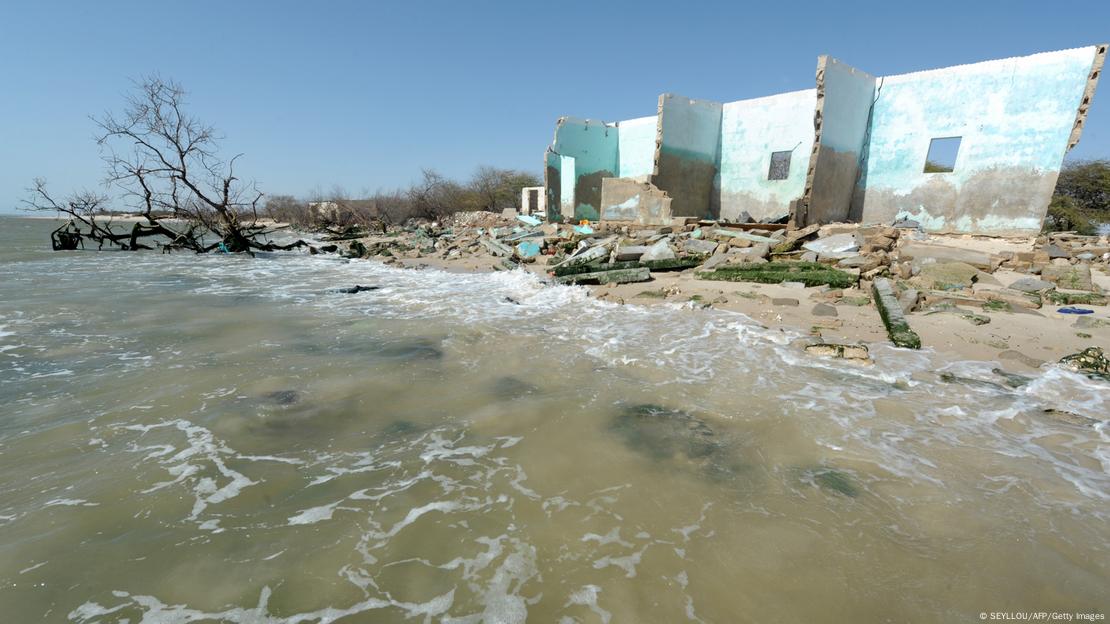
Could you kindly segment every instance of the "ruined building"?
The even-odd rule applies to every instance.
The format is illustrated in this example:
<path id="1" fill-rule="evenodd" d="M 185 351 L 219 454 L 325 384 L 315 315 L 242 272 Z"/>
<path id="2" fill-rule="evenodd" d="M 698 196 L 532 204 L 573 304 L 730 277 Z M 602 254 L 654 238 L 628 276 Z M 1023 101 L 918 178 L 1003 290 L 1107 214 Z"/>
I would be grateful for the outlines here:
<path id="1" fill-rule="evenodd" d="M 790 216 L 798 226 L 841 221 L 887 224 L 901 217 L 917 220 L 927 231 L 1026 235 L 1040 230 L 1065 153 L 1077 143 L 1107 51 L 1107 44 L 885 77 L 872 76 L 828 56 L 819 56 L 814 89 L 721 104 L 669 94 L 660 95 L 657 116 L 610 123 L 562 117 L 557 123 L 554 141 L 545 156 L 546 205 L 549 218 L 667 223 L 671 217 L 697 217 L 729 221 L 774 219 Z"/>

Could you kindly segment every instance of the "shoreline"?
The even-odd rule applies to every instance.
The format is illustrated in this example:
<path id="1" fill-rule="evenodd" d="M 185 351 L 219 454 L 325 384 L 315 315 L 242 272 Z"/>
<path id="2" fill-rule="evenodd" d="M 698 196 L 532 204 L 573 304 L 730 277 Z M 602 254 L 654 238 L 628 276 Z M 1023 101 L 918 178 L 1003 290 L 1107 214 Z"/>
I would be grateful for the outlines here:
<path id="1" fill-rule="evenodd" d="M 708 281 L 694 278 L 689 271 L 653 273 L 651 281 L 625 284 L 583 285 L 594 298 L 622 305 L 676 305 L 689 307 L 681 312 L 709 308 L 741 313 L 765 328 L 790 330 L 813 338 L 816 343 L 874 346 L 882 344 L 892 347 L 878 310 L 870 303 L 861 303 L 871 295 L 857 288 L 845 290 L 839 303 L 830 302 L 826 287 L 797 287 L 747 282 Z M 1077 316 L 1058 313 L 1052 306 L 1037 311 L 1016 307 L 1011 311 L 988 311 L 968 306 L 957 306 L 949 311 L 908 314 L 907 321 L 921 337 L 923 348 L 929 349 L 943 365 L 964 361 L 997 362 L 1006 372 L 1029 373 L 1091 346 L 1110 347 L 1110 306 L 1085 306 L 1094 309 L 1094 315 Z M 499 271 L 495 257 L 441 258 L 423 256 L 382 263 L 412 270 L 430 268 L 459 273 L 493 273 Z M 519 267 L 542 278 L 548 278 L 546 263 L 537 262 Z M 998 271 L 1003 282 L 1024 277 L 1018 272 Z M 1099 285 L 1110 290 L 1110 275 L 1099 273 Z M 1096 321 L 1077 321 L 1090 316 Z"/>

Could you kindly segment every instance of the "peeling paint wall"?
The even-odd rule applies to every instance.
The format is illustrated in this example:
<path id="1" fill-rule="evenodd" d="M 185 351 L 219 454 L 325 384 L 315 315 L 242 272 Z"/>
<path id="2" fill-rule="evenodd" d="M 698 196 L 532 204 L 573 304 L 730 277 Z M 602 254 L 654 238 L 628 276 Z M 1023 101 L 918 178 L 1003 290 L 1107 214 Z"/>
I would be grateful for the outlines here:
<path id="1" fill-rule="evenodd" d="M 870 111 L 874 96 L 876 78 L 828 56 L 818 58 L 817 79 L 817 101 L 814 120 L 815 142 L 802 206 L 804 214 L 796 216 L 796 225 L 803 226 L 815 223 L 843 222 L 848 220 L 859 173 L 864 147 L 868 134 Z"/>
<path id="2" fill-rule="evenodd" d="M 630 178 L 647 181 L 653 172 L 654 157 L 656 148 L 657 120 L 656 116 L 650 116 L 641 118 L 617 122 L 618 136 L 618 176 L 624 178 Z"/>
<path id="3" fill-rule="evenodd" d="M 633 222 L 642 225 L 658 225 L 669 224 L 672 216 L 671 207 L 671 198 L 651 184 L 628 178 L 605 178 L 603 182 L 601 219 L 607 221 Z"/>
<path id="4" fill-rule="evenodd" d="M 718 213 L 716 182 L 722 112 L 722 105 L 716 102 L 697 100 L 671 94 L 660 95 L 654 171 L 650 181 L 672 198 L 672 211 L 675 216 L 714 218 Z"/>
<path id="5" fill-rule="evenodd" d="M 573 173 L 573 184 L 567 185 L 567 163 L 564 159 L 561 192 L 564 204 L 569 197 L 573 197 L 574 209 L 573 219 L 597 220 L 599 216 L 601 189 L 601 179 L 616 176 L 618 169 L 618 131 L 617 126 L 591 120 L 582 120 L 564 117 L 558 121 L 552 150 L 560 155 L 573 158 L 574 166 L 569 168 Z"/>
<path id="6" fill-rule="evenodd" d="M 880 78 L 871 126 L 863 189 L 862 221 L 889 222 L 901 215 L 914 219 L 931 231 L 1025 234 L 1039 232 L 1098 51 L 1095 46 Z M 962 137 L 954 169 L 951 173 L 923 173 L 931 138 Z"/>
<path id="7" fill-rule="evenodd" d="M 720 218 L 735 221 L 743 211 L 757 220 L 779 218 L 788 214 L 791 202 L 802 197 L 814 137 L 813 124 L 816 90 L 812 89 L 754 99 L 725 103 L 722 110 L 719 172 Z M 769 180 L 771 153 L 789 150 L 791 157 L 787 179 Z"/>
<path id="8" fill-rule="evenodd" d="M 755 219 L 776 219 L 793 213 L 796 225 L 838 221 L 891 222 L 900 217 L 916 218 L 927 230 L 993 234 L 1029 234 L 1040 230 L 1065 152 L 1077 142 L 1108 50 L 1102 45 L 880 78 L 874 77 L 827 56 L 819 57 L 816 89 L 723 104 L 668 94 L 660 95 L 657 115 L 609 124 L 564 118 L 559 121 L 545 178 L 550 211 L 557 205 L 565 219 L 597 219 L 602 209 L 603 178 L 618 177 L 653 184 L 671 198 L 673 215 L 734 220 L 746 212 Z M 932 138 L 962 137 L 953 172 L 925 173 L 925 161 Z M 769 179 L 771 153 L 788 151 L 792 154 L 783 179 Z"/>
<path id="9" fill-rule="evenodd" d="M 557 222 L 562 221 L 560 211 L 561 201 L 562 171 L 562 156 L 549 149 L 545 151 L 544 184 L 546 199 L 546 219 L 551 222 Z"/>

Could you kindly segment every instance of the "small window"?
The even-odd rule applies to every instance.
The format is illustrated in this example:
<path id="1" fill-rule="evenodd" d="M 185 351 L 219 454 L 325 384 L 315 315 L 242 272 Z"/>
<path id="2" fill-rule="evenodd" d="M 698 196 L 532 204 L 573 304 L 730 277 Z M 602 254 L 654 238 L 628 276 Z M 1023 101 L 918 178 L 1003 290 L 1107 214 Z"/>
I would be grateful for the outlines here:
<path id="1" fill-rule="evenodd" d="M 962 137 L 945 137 L 932 139 L 930 145 L 923 173 L 945 173 L 954 171 L 956 160 Z"/>
<path id="2" fill-rule="evenodd" d="M 768 175 L 768 180 L 784 180 L 788 178 L 792 151 L 778 151 L 771 154 L 770 165 Z"/>

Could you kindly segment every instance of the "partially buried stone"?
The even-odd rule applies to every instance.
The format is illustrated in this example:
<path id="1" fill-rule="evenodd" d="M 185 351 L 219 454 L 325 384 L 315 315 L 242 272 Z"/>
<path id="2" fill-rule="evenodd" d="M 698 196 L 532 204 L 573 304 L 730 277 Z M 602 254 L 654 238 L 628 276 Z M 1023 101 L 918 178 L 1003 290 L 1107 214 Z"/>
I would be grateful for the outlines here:
<path id="1" fill-rule="evenodd" d="M 1035 278 L 1022 278 L 1010 284 L 1009 288 L 1024 292 L 1037 292 L 1054 288 L 1055 284 Z"/>
<path id="2" fill-rule="evenodd" d="M 848 345 L 828 343 L 820 343 L 805 346 L 805 352 L 809 354 L 835 358 L 864 363 L 871 363 L 867 346 L 862 345 Z"/>
<path id="3" fill-rule="evenodd" d="M 838 317 L 838 312 L 835 306 L 824 303 L 818 303 L 813 307 L 812 313 L 814 316 L 825 317 Z"/>

